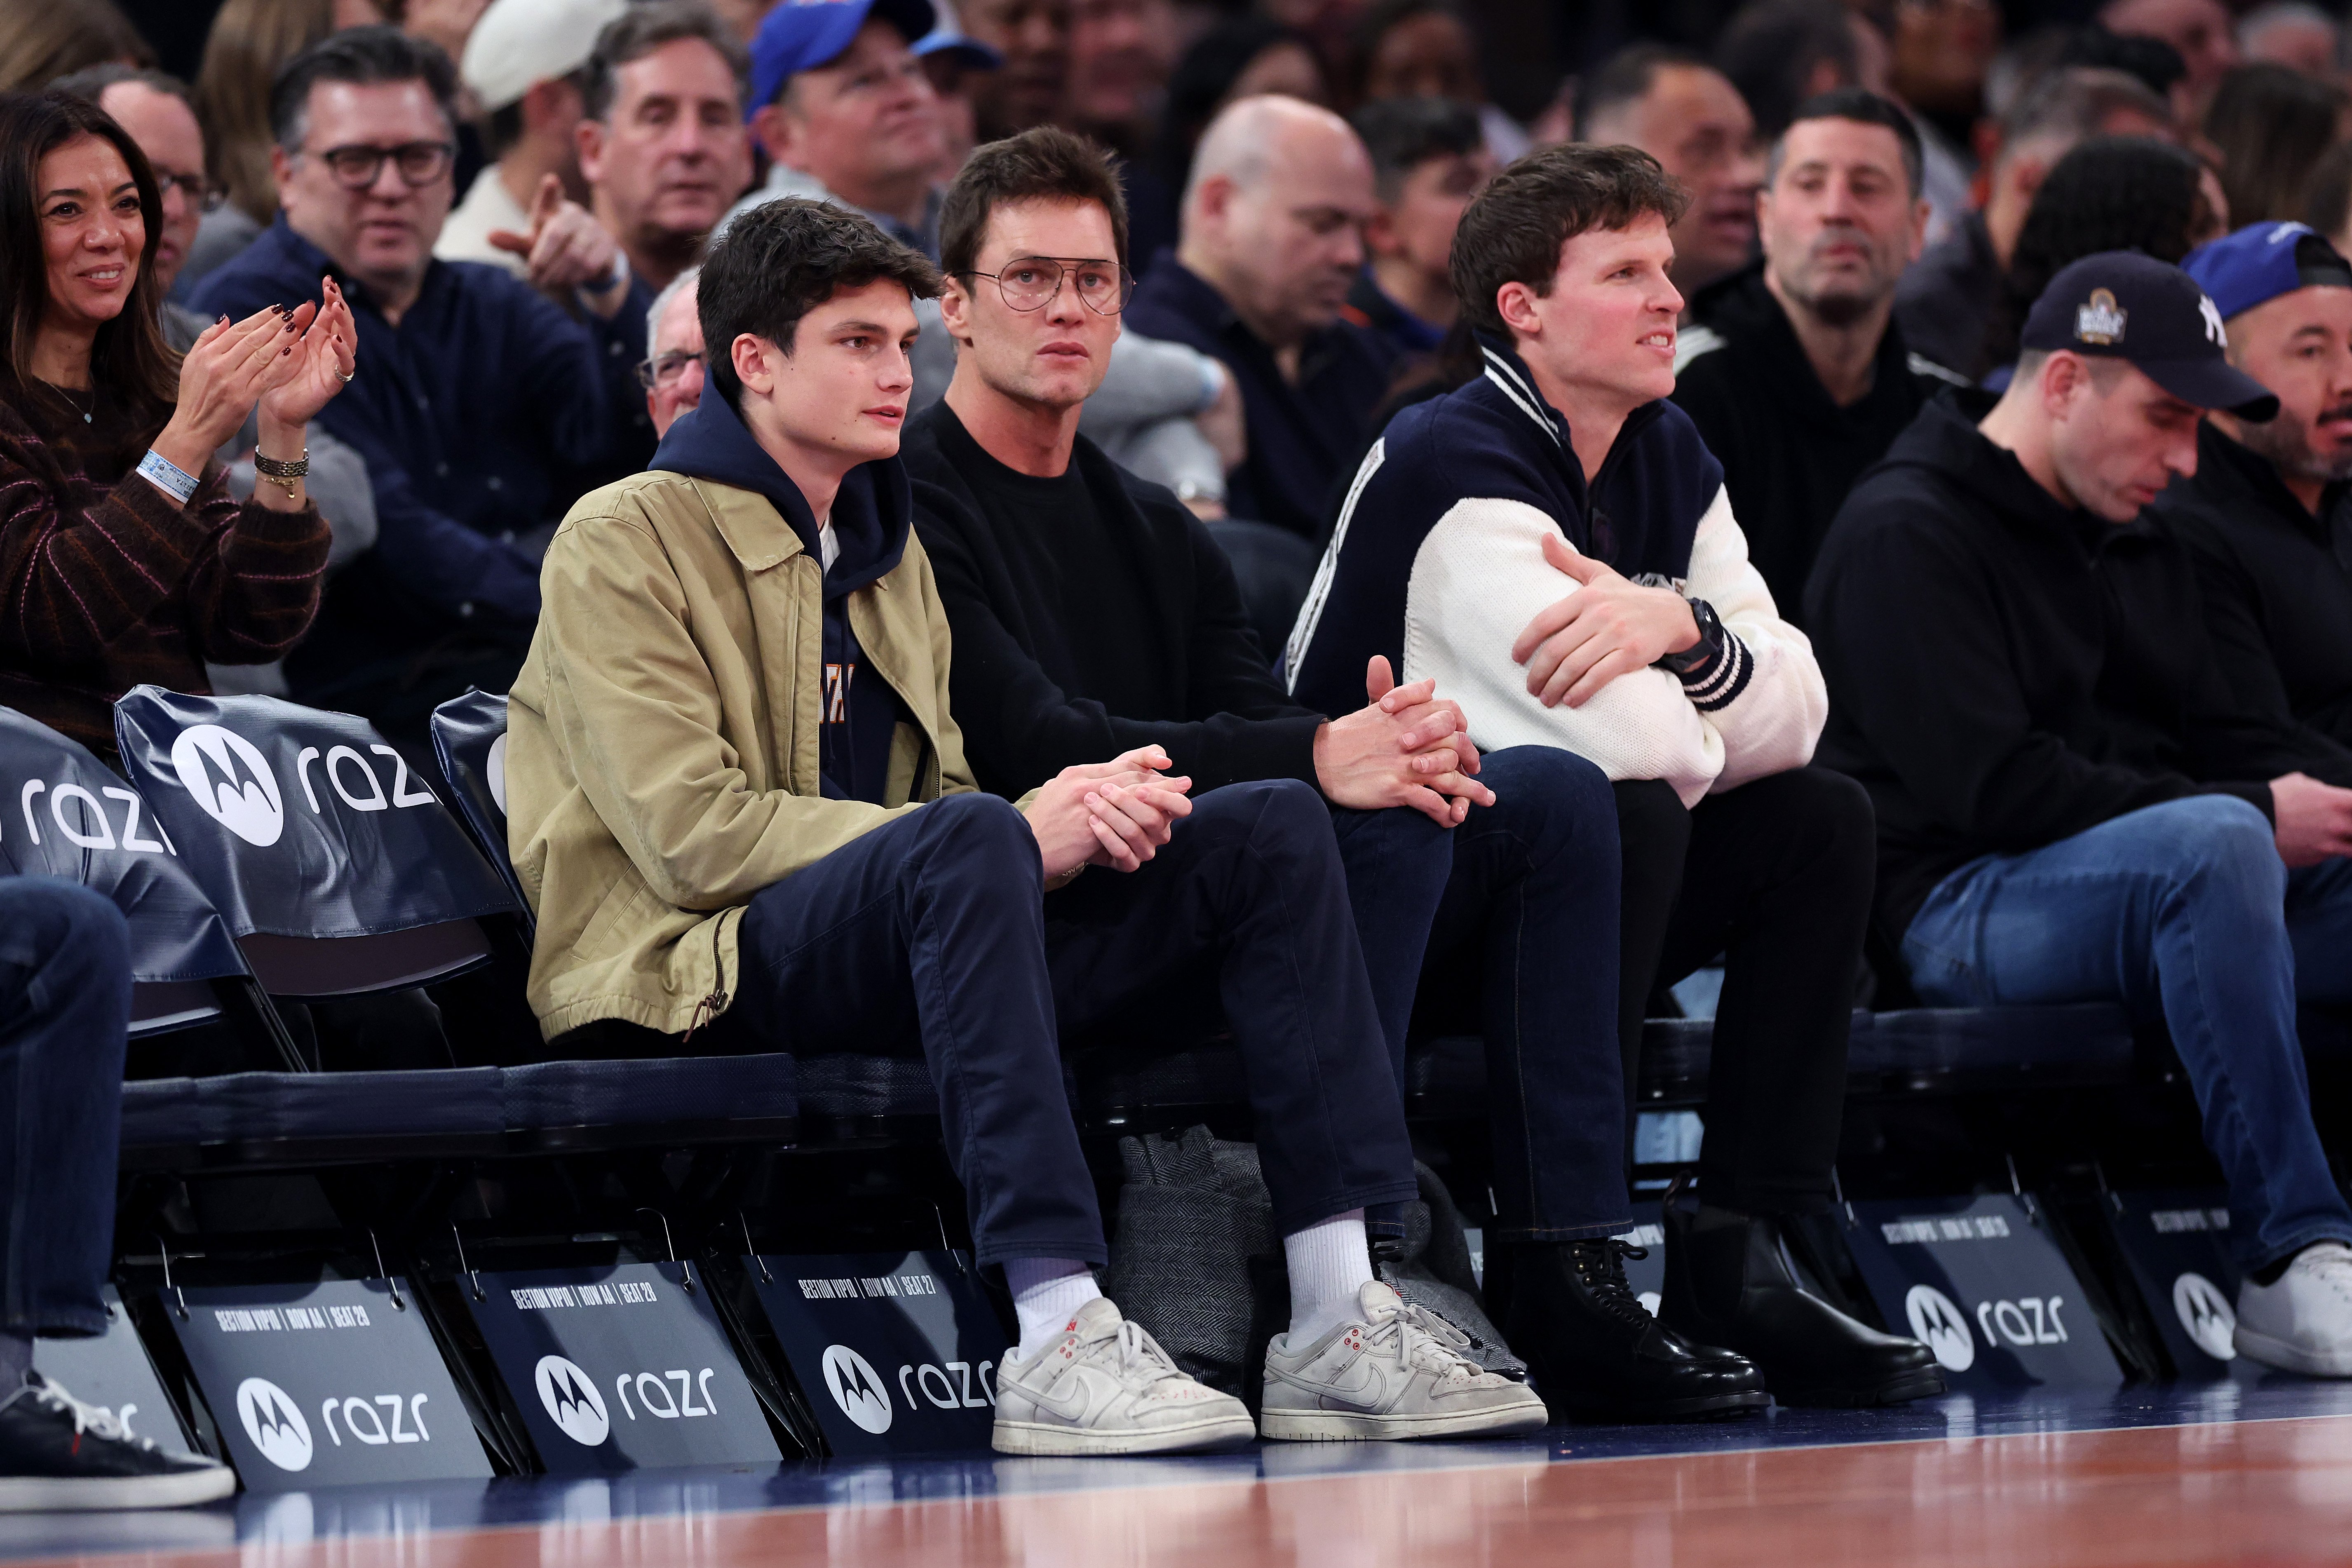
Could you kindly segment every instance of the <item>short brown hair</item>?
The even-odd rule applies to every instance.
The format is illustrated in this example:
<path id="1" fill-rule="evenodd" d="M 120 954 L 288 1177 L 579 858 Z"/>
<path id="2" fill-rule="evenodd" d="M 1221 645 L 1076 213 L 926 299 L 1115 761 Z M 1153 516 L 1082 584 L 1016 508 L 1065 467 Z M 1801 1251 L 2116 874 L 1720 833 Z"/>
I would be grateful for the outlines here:
<path id="1" fill-rule="evenodd" d="M 945 192 L 940 223 L 942 270 L 950 276 L 973 269 L 992 213 L 1000 205 L 1028 200 L 1092 202 L 1105 208 L 1112 226 L 1116 261 L 1126 265 L 1129 228 L 1127 207 L 1111 153 L 1087 139 L 1053 125 L 1042 125 L 977 148 Z"/>
<path id="2" fill-rule="evenodd" d="M 1539 296 L 1549 296 L 1566 241 L 1587 231 L 1623 229 L 1643 215 L 1656 213 L 1670 226 L 1683 216 L 1690 198 L 1651 155 L 1632 147 L 1564 144 L 1528 154 L 1504 170 L 1465 209 L 1452 244 L 1448 270 L 1469 327 L 1500 336 L 1508 335 L 1496 306 L 1498 289 L 1510 281 L 1525 283 Z"/>
<path id="3" fill-rule="evenodd" d="M 838 292 L 886 279 L 900 283 L 913 299 L 937 297 L 940 276 L 924 256 L 887 235 L 866 216 L 828 202 L 802 197 L 784 197 L 758 205 L 728 225 L 701 266 L 696 307 L 707 347 L 706 369 L 710 384 L 731 408 L 740 409 L 741 384 L 732 366 L 731 345 L 744 332 L 764 338 L 790 355 L 801 319 Z"/>
<path id="4" fill-rule="evenodd" d="M 620 68 L 670 43 L 698 38 L 712 47 L 729 65 L 736 80 L 736 101 L 740 111 L 749 96 L 751 66 L 748 52 L 733 30 L 702 0 L 640 0 L 602 29 L 581 75 L 583 109 L 586 117 L 604 122 L 611 117 Z"/>

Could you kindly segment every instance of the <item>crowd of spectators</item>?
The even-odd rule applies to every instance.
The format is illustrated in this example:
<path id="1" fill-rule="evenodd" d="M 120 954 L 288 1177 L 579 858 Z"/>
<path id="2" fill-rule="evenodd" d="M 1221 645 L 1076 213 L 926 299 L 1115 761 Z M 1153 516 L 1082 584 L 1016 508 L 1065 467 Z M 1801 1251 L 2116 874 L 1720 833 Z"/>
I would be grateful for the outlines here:
<path id="1" fill-rule="evenodd" d="M 2087 17 L 1976 0 L 1769 0 L 1675 6 L 1625 37 L 1575 7 L 1520 37 L 1466 0 L 224 0 L 184 82 L 112 0 L 0 0 L 0 177 L 11 342 L 0 394 L 0 699 L 109 756 L 109 703 L 133 684 L 269 693 L 364 717 L 428 772 L 433 709 L 470 688 L 512 695 L 511 846 L 540 923 L 530 994 L 552 1049 L 582 1029 L 637 1030 L 659 1051 L 907 1035 L 931 1064 L 982 1264 L 1003 1267 L 1021 1325 L 997 1435 L 1014 1452 L 1116 1452 L 1229 1440 L 1246 1415 L 1148 1355 L 1093 1287 L 1102 1227 L 1049 1059 L 1054 1035 L 1136 1006 L 1177 969 L 1206 971 L 1252 1062 L 1259 1140 L 1293 1277 L 1293 1330 L 1268 1352 L 1268 1436 L 1513 1430 L 1542 1412 L 1370 1273 L 1413 1186 L 1398 1094 L 1414 1010 L 1461 991 L 1497 1088 L 1496 1314 L 1545 1386 L 1633 1416 L 1914 1398 L 1941 1385 L 1922 1346 L 1873 1331 L 1797 1289 L 1776 1226 L 1830 1199 L 1849 1011 L 1859 996 L 1961 1005 L 2111 998 L 2170 1026 L 2239 1217 L 2240 1351 L 2296 1372 L 2352 1376 L 2352 1215 L 2327 1168 L 2299 1070 L 2295 1002 L 2352 1003 L 2352 41 L 2333 12 L 2298 1 L 2110 0 Z M 1724 973 L 1696 1205 L 1671 1206 L 1664 1324 L 1626 1305 L 1622 1123 L 1653 993 L 1717 961 Z M 1054 1391 L 1066 1362 L 1118 1391 L 1073 1428 Z M 1342 1367 L 1384 1355 L 1387 1406 L 1349 1404 Z"/>

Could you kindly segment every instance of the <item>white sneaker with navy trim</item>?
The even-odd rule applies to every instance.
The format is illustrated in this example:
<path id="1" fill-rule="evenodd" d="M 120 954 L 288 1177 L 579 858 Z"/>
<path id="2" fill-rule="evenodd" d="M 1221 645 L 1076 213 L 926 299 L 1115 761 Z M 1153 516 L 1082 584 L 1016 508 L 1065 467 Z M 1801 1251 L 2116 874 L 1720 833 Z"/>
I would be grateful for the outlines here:
<path id="1" fill-rule="evenodd" d="M 1064 1456 L 1121 1455 L 1191 1450 L 1246 1443 L 1255 1433 L 1243 1402 L 1207 1387 L 1180 1371 L 1148 1332 L 1123 1317 L 1109 1300 L 1097 1297 L 1081 1307 L 1058 1338 L 1024 1363 L 1009 1353 L 999 1371 L 992 1447 L 1001 1453 Z"/>
<path id="2" fill-rule="evenodd" d="M 2304 1248 L 2273 1283 L 2263 1287 L 2250 1278 L 2240 1287 L 2233 1344 L 2239 1354 L 2267 1365 L 2318 1377 L 2352 1377 L 2352 1247 L 2339 1241 L 2323 1241 Z"/>
<path id="3" fill-rule="evenodd" d="M 1539 1428 L 1547 1423 L 1546 1405 L 1528 1385 L 1488 1372 L 1466 1355 L 1469 1340 L 1437 1315 L 1407 1303 L 1385 1282 L 1374 1280 L 1359 1289 L 1359 1321 L 1339 1325 L 1308 1345 L 1293 1345 L 1287 1333 L 1271 1341 L 1266 1358 L 1259 1433 L 1267 1439 L 1334 1440 L 1508 1435 Z"/>

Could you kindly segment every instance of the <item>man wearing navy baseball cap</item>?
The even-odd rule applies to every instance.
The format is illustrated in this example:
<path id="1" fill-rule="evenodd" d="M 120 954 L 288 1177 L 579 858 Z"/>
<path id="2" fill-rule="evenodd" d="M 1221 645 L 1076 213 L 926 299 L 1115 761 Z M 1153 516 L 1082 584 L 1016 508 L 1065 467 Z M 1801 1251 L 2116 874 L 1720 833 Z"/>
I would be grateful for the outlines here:
<path id="1" fill-rule="evenodd" d="M 2240 705 L 2292 730 L 2318 762 L 2308 770 L 2333 782 L 2352 784 L 2352 266 L 2322 237 L 2300 223 L 2263 223 L 2191 252 L 2183 268 L 2208 291 L 2226 322 L 2231 362 L 2278 394 L 2280 416 L 2261 425 L 2214 413 L 2200 432 L 2198 472 L 2165 493 L 2154 513 L 2190 551 L 2199 563 L 2206 625 L 2223 677 Z"/>
<path id="2" fill-rule="evenodd" d="M 1942 1006 L 2119 1000 L 2137 1016 L 2166 1022 L 2201 1105 L 2208 1144 L 2229 1180 L 2232 1257 L 2242 1272 L 2234 1344 L 2250 1360 L 2313 1375 L 2352 1377 L 2352 1211 L 2334 1181 L 2313 1124 L 2294 1018 L 2297 1000 L 2352 1001 L 2352 793 L 2309 778 L 2291 735 L 2236 704 L 2214 666 L 2188 552 L 2141 513 L 2167 485 L 2199 469 L 2199 424 L 2210 413 L 2251 429 L 2276 415 L 2280 400 L 2229 361 L 2221 310 L 2185 272 L 2137 253 L 2107 252 L 2063 268 L 2028 314 L 2014 380 L 2001 396 L 1961 392 L 1930 405 L 1851 494 L 1832 528 L 1808 589 L 1810 624 L 1832 700 L 1820 759 L 1864 782 L 1878 811 L 1880 932 L 1923 1003 Z"/>
<path id="3" fill-rule="evenodd" d="M 729 216 L 786 195 L 828 200 L 861 212 L 894 237 L 937 260 L 940 197 L 933 183 L 948 146 L 940 100 L 916 47 L 929 40 L 937 18 L 930 0 L 787 0 L 770 10 L 753 41 L 749 117 L 752 133 L 773 160 L 770 180 L 738 204 Z"/>

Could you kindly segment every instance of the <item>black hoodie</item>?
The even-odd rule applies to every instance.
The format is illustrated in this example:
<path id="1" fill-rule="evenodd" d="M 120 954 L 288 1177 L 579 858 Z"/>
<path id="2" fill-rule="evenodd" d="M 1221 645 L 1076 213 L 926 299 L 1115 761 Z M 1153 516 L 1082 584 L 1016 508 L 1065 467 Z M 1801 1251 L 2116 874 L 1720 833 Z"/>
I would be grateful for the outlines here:
<path id="1" fill-rule="evenodd" d="M 1880 836 L 1879 913 L 1887 937 L 1898 942 L 1930 891 L 1951 871 L 1986 854 L 2038 848 L 2135 810 L 2193 794 L 2231 793 L 2271 813 L 2268 781 L 2300 765 L 2276 728 L 2238 712 L 2220 680 L 2205 637 L 2194 571 L 2179 545 L 2145 521 L 2116 526 L 2062 504 L 1975 427 L 1993 399 L 1970 393 L 1948 395 L 1928 406 L 1849 496 L 1823 544 L 1808 589 L 1809 621 L 1832 700 L 1818 760 L 1858 778 L 1873 794 Z"/>
<path id="2" fill-rule="evenodd" d="M 883 804 L 891 745 L 897 724 L 909 717 L 895 693 L 881 679 L 856 679 L 864 658 L 845 613 L 845 596 L 892 571 L 904 554 L 911 527 L 910 487 L 902 464 L 895 458 L 861 465 L 845 475 L 829 515 L 840 553 L 824 576 L 822 639 L 825 699 L 820 729 L 820 781 L 824 796 Z M 649 464 L 651 469 L 677 472 L 758 493 L 772 503 L 811 556 L 822 560 L 821 529 L 801 491 L 715 390 L 671 426 Z"/>
<path id="3" fill-rule="evenodd" d="M 2299 746 L 2311 759 L 2304 770 L 2332 784 L 2352 784 L 2352 484 L 2326 486 L 2315 517 L 2286 486 L 2271 461 L 2208 424 L 2200 427 L 2199 469 L 2190 479 L 2176 481 L 2150 508 L 2150 516 L 2188 547 L 2200 570 L 2207 629 L 2224 679 L 2241 705 L 2294 731 Z"/>
<path id="4" fill-rule="evenodd" d="M 1900 330 L 1891 318 L 1880 340 L 1870 389 L 1853 405 L 1839 406 L 1821 382 L 1780 300 L 1770 292 L 1759 262 L 1701 292 L 1692 304 L 1696 326 L 1683 332 L 1674 401 L 1689 414 L 1709 452 L 1721 463 L 1726 489 L 1748 541 L 1750 559 L 1763 577 L 1783 618 L 1803 626 L 1803 590 L 1822 540 L 1855 480 L 1886 453 L 1924 406 L 1946 386 L 1965 384 L 1964 378 L 1908 351 Z"/>

